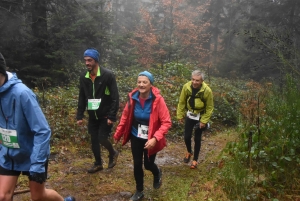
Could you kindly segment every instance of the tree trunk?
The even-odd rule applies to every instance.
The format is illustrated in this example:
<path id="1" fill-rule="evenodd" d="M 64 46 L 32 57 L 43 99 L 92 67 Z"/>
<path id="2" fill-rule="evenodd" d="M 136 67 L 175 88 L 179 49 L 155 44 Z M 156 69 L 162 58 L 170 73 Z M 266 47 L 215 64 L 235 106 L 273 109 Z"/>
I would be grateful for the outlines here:
<path id="1" fill-rule="evenodd" d="M 33 39 L 32 59 L 35 64 L 47 69 L 49 66 L 45 56 L 47 51 L 47 13 L 46 15 L 47 10 L 46 5 L 47 7 L 47 0 L 37 0 L 32 3 L 32 8 L 31 6 L 32 12 L 32 29 L 34 40 Z"/>

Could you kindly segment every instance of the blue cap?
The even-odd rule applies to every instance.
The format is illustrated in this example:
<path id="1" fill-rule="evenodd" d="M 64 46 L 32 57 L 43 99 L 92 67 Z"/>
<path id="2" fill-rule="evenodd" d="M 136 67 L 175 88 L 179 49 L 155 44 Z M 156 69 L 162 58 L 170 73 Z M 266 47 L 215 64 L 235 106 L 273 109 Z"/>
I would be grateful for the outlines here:
<path id="1" fill-rule="evenodd" d="M 95 61 L 99 62 L 100 55 L 98 51 L 97 50 L 93 48 L 91 48 L 87 49 L 84 53 L 84 57 L 88 56 L 89 57 L 93 58 Z"/>
<path id="2" fill-rule="evenodd" d="M 145 76 L 149 79 L 151 84 L 155 83 L 154 82 L 154 79 L 152 74 L 151 73 L 147 71 L 144 71 L 138 74 L 140 75 L 137 76 Z"/>

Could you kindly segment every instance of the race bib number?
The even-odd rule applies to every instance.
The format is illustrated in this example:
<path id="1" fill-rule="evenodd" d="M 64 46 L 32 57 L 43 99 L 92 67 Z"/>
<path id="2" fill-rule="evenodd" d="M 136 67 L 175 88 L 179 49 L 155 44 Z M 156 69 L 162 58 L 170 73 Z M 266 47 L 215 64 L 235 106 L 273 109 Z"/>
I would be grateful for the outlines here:
<path id="1" fill-rule="evenodd" d="M 200 113 L 196 114 L 192 113 L 191 111 L 187 111 L 187 116 L 189 119 L 198 120 L 200 119 Z"/>
<path id="2" fill-rule="evenodd" d="M 18 141 L 18 138 L 16 130 L 12 130 L 0 128 L 0 144 L 1 144 L 6 147 L 11 148 L 20 148 Z"/>
<path id="3" fill-rule="evenodd" d="M 101 101 L 101 99 L 88 99 L 88 110 L 97 110 L 99 108 Z"/>
<path id="4" fill-rule="evenodd" d="M 149 126 L 145 125 L 138 124 L 138 132 L 137 137 L 144 139 L 148 139 L 148 132 Z"/>

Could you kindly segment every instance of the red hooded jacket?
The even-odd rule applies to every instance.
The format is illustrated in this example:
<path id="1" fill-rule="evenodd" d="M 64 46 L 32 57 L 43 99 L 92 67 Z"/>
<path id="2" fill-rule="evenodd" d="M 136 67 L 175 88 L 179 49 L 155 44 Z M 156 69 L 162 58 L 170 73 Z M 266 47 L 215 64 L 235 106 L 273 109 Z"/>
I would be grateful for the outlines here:
<path id="1" fill-rule="evenodd" d="M 166 145 L 166 141 L 165 136 L 170 128 L 171 126 L 171 120 L 169 112 L 163 97 L 161 95 L 158 88 L 152 86 L 151 88 L 153 96 L 152 109 L 150 116 L 149 122 L 148 139 L 149 140 L 154 137 L 158 140 L 154 148 L 148 150 L 148 156 L 152 155 L 158 152 L 163 149 Z M 133 120 L 133 116 L 134 112 L 135 102 L 132 98 L 133 94 L 139 90 L 136 88 L 127 95 L 129 99 L 123 111 L 119 124 L 116 129 L 116 131 L 114 135 L 114 139 L 118 141 L 120 140 L 123 135 L 123 140 L 122 145 L 125 145 L 130 139 Z"/>

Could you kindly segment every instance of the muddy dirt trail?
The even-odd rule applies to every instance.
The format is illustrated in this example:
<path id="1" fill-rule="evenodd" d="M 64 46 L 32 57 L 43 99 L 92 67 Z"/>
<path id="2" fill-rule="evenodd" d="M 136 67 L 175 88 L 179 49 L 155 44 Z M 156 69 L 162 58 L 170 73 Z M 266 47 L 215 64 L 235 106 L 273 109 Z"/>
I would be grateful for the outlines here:
<path id="1" fill-rule="evenodd" d="M 86 169 L 93 164 L 93 158 L 90 152 L 89 148 L 71 148 L 67 146 L 62 146 L 59 152 L 52 154 L 49 166 L 49 178 L 46 184 L 47 188 L 51 188 L 57 191 L 63 196 L 71 195 L 75 197 L 77 201 L 118 201 L 129 200 L 135 189 L 135 184 L 133 176 L 133 170 L 130 143 L 122 147 L 118 144 L 116 147 L 120 152 L 117 165 L 112 169 L 105 169 L 94 174 L 87 174 Z M 157 154 L 156 164 L 162 168 L 163 174 L 163 182 L 162 186 L 158 191 L 154 191 L 152 187 L 153 178 L 149 171 L 144 171 L 145 177 L 145 196 L 143 200 L 167 200 L 167 195 L 172 191 L 176 191 L 177 193 L 186 194 L 186 200 L 190 200 L 188 196 L 192 196 L 195 181 L 192 179 L 188 180 L 190 187 L 182 188 L 180 186 L 174 187 L 174 181 L 180 179 L 184 180 L 191 175 L 197 177 L 201 174 L 207 174 L 211 168 L 218 166 L 219 162 L 218 156 L 225 146 L 227 142 L 231 140 L 226 132 L 218 132 L 206 131 L 203 135 L 198 167 L 194 170 L 190 169 L 190 164 L 183 163 L 183 158 L 186 151 L 183 138 L 168 136 L 168 146 Z M 14 201 L 30 201 L 30 194 L 22 191 L 27 190 L 26 184 L 22 178 L 15 192 L 23 192 L 14 196 Z M 107 167 L 107 154 L 104 149 L 104 166 Z"/>

